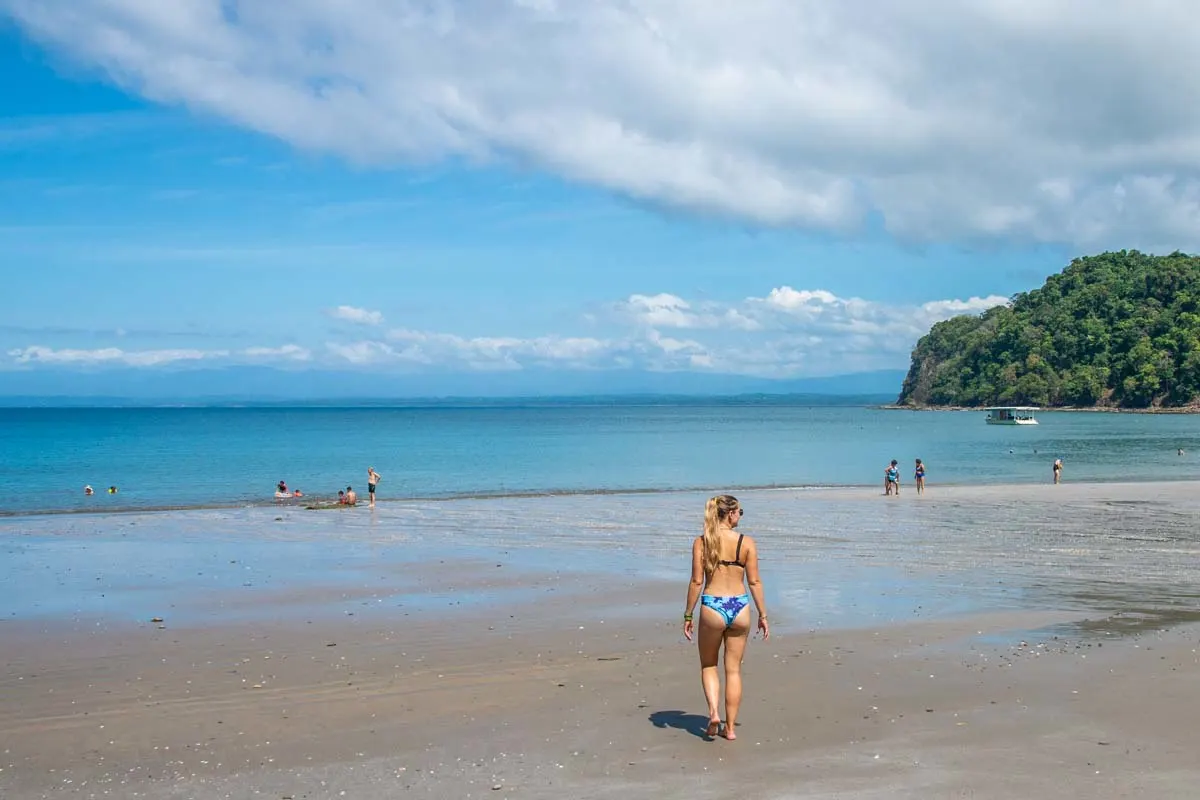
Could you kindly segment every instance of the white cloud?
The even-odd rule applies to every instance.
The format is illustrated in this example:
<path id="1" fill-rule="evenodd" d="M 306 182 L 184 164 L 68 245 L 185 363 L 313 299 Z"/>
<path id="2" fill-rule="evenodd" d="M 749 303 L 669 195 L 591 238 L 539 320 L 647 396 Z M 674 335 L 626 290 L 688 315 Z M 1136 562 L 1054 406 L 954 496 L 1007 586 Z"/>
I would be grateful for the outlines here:
<path id="1" fill-rule="evenodd" d="M 381 312 L 345 305 L 341 305 L 329 311 L 330 316 L 339 320 L 367 326 L 377 326 L 383 323 L 384 318 Z"/>
<path id="2" fill-rule="evenodd" d="M 396 329 L 388 333 L 388 339 L 400 347 L 396 354 L 399 359 L 420 363 L 454 364 L 479 369 L 518 369 L 524 366 L 587 367 L 604 358 L 613 350 L 613 342 L 585 337 L 544 336 L 532 338 L 500 337 L 463 337 L 451 334 Z"/>
<path id="3" fill-rule="evenodd" d="M 327 343 L 327 348 L 331 354 L 354 365 L 365 365 L 385 361 L 394 355 L 394 351 L 386 343 L 371 341 L 360 341 L 347 344 L 333 343 Z"/>
<path id="4" fill-rule="evenodd" d="M 729 307 L 718 307 L 718 304 L 707 303 L 695 309 L 690 303 L 673 294 L 661 293 L 653 296 L 634 294 L 617 306 L 618 312 L 638 323 L 653 327 L 708 329 L 727 328 L 738 330 L 755 330 L 760 326 L 756 321 L 745 316 L 736 309 Z"/>
<path id="5" fill-rule="evenodd" d="M 180 361 L 194 361 L 229 356 L 228 351 L 207 351 L 191 349 L 167 349 L 136 351 L 127 351 L 117 348 L 83 349 L 57 349 L 40 346 L 31 346 L 7 351 L 17 364 L 82 365 L 115 364 L 138 367 L 152 367 Z"/>
<path id="6" fill-rule="evenodd" d="M 648 325 L 686 328 L 694 326 L 695 315 L 691 313 L 689 304 L 681 298 L 670 294 L 661 293 L 651 296 L 637 294 L 631 295 L 626 303 L 626 307 L 631 315 Z"/>
<path id="7" fill-rule="evenodd" d="M 996 295 L 985 297 L 972 297 L 966 300 L 945 300 L 928 302 L 921 305 L 921 311 L 935 322 L 960 314 L 972 314 L 981 312 L 1000 305 L 1005 305 L 1009 302 L 1008 298 Z"/>
<path id="8" fill-rule="evenodd" d="M 675 294 L 635 295 L 610 307 L 608 317 L 593 318 L 592 325 L 605 330 L 607 335 L 464 336 L 449 332 L 396 328 L 359 341 L 329 341 L 318 355 L 300 344 L 243 347 L 235 350 L 166 349 L 130 351 L 114 347 L 91 349 L 57 349 L 39 345 L 7 350 L 10 366 L 84 366 L 95 365 L 153 367 L 175 363 L 204 361 L 216 365 L 243 363 L 297 362 L 409 372 L 435 371 L 586 370 L 700 371 L 782 378 L 904 367 L 914 343 L 936 322 L 961 313 L 977 313 L 1008 301 L 1000 296 L 934 300 L 918 304 L 892 304 L 852 297 L 846 299 L 826 290 L 779 286 L 760 296 L 728 301 L 692 301 Z"/>
<path id="9" fill-rule="evenodd" d="M 1009 302 L 1007 298 L 998 295 L 934 301 L 915 306 L 886 303 L 855 298 L 843 298 L 825 290 L 797 290 L 788 286 L 773 288 L 764 298 L 748 298 L 743 305 L 768 329 L 815 338 L 825 350 L 908 354 L 918 338 L 935 323 L 959 314 L 973 314 Z"/>
<path id="10" fill-rule="evenodd" d="M 1089 5 L 1085 14 L 1074 1 L 914 0 L 907 2 L 784 0 L 640 0 L 636 3 L 500 0 L 472 3 L 353 0 L 306 0 L 300 3 L 131 0 L 0 0 L 26 32 L 153 101 L 181 104 L 307 148 L 370 164 L 443 158 L 514 159 L 558 174 L 672 206 L 775 224 L 847 230 L 877 213 L 891 232 L 918 239 L 991 238 L 1062 242 L 1090 250 L 1104 245 L 1195 248 L 1200 242 L 1200 75 L 1189 59 L 1200 34 L 1200 17 L 1190 0 L 1114 1 Z"/>
<path id="11" fill-rule="evenodd" d="M 961 313 L 977 313 L 1009 301 L 1000 296 L 930 301 L 919 305 L 891 304 L 857 298 L 842 298 L 826 290 L 783 287 L 732 303 L 706 301 L 700 305 L 673 294 L 635 295 L 615 306 L 612 321 L 627 327 L 606 338 L 551 336 L 533 337 L 464 337 L 452 333 L 398 329 L 388 331 L 385 341 L 360 341 L 347 344 L 329 343 L 331 355 L 355 365 L 388 365 L 403 369 L 513 370 L 534 368 L 589 369 L 695 370 L 779 378 L 904 367 L 915 342 L 936 322 Z M 736 313 L 745 322 L 741 325 L 717 324 Z M 668 329 L 690 331 L 687 337 L 662 332 Z"/>
<path id="12" fill-rule="evenodd" d="M 840 301 L 834 294 L 824 290 L 808 290 L 798 291 L 788 286 L 772 289 L 765 299 L 766 304 L 790 311 L 802 310 L 806 312 L 817 314 L 821 313 L 826 306 L 835 305 Z"/>
<path id="13" fill-rule="evenodd" d="M 554 335 L 531 337 L 465 337 L 449 333 L 398 329 L 387 332 L 387 341 L 365 340 L 348 343 L 327 342 L 328 352 L 337 359 L 356 365 L 390 365 L 397 368 L 415 370 L 432 368 L 488 371 L 544 368 L 565 370 L 625 368 L 655 370 L 683 369 L 708 364 L 708 347 L 694 340 L 669 337 L 651 328 L 629 334 L 605 339 Z"/>
<path id="14" fill-rule="evenodd" d="M 7 354 L 15 364 L 30 366 L 124 366 L 150 368 L 181 362 L 208 361 L 223 364 L 245 361 L 310 361 L 311 353 L 308 349 L 297 345 L 286 345 L 279 347 L 249 347 L 236 351 L 223 349 L 207 350 L 181 348 L 171 349 L 152 349 L 132 351 L 114 347 L 89 349 L 59 348 L 33 345 L 8 350 Z"/>
<path id="15" fill-rule="evenodd" d="M 312 356 L 310 349 L 293 344 L 289 344 L 274 348 L 258 346 L 244 349 L 242 355 L 254 359 L 291 360 L 296 361 L 309 361 Z"/>

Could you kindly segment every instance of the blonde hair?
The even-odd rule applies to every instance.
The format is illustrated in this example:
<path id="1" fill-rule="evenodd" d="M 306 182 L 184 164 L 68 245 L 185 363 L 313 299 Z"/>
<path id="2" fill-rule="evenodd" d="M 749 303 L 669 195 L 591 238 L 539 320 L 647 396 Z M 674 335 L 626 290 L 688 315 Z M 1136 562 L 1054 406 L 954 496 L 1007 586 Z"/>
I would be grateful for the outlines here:
<path id="1" fill-rule="evenodd" d="M 703 538 L 704 550 L 704 570 L 706 579 L 710 579 L 720 561 L 720 550 L 719 527 L 720 522 L 727 520 L 739 507 L 738 499 L 730 495 L 719 495 L 711 498 L 707 501 L 705 513 Z"/>

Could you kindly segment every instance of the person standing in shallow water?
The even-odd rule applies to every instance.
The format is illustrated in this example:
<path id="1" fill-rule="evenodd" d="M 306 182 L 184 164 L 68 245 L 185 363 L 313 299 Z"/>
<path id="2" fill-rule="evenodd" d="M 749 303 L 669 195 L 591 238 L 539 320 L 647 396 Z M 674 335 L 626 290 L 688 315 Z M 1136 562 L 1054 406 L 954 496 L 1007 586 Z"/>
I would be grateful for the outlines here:
<path id="1" fill-rule="evenodd" d="M 765 640 L 770 636 L 758 564 L 757 546 L 753 538 L 734 531 L 744 514 L 735 496 L 722 495 L 709 498 L 706 506 L 703 534 L 694 540 L 692 550 L 692 572 L 687 594 L 687 603 L 683 617 L 683 634 L 691 642 L 695 631 L 693 611 L 698 598 L 701 602 L 699 625 L 699 651 L 702 685 L 708 708 L 709 723 L 705 734 L 711 738 L 721 733 L 721 718 L 719 713 L 720 681 L 717 669 L 722 647 L 724 651 L 725 683 L 725 719 L 723 737 L 729 740 L 736 740 L 736 723 L 742 695 L 741 665 L 751 629 L 749 607 L 752 598 L 758 614 L 757 626 Z"/>
<path id="2" fill-rule="evenodd" d="M 373 508 L 375 504 L 375 498 L 377 485 L 381 477 L 374 469 L 372 466 L 368 466 L 368 482 L 369 504 Z"/>
<path id="3" fill-rule="evenodd" d="M 1061 458 L 1054 460 L 1053 469 L 1053 484 L 1060 484 L 1063 466 Z"/>
<path id="4" fill-rule="evenodd" d="M 916 490 L 918 494 L 923 494 L 924 490 L 925 476 L 925 467 L 921 459 L 917 458 L 915 461 L 915 472 L 914 474 Z"/>

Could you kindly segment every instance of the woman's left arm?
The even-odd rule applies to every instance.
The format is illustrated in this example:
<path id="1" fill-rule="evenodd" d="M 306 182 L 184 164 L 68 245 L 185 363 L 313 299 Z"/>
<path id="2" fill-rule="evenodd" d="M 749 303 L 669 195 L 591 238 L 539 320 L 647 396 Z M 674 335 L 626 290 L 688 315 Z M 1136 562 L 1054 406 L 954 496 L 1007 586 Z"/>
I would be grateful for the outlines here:
<path id="1" fill-rule="evenodd" d="M 688 588 L 686 605 L 683 620 L 683 631 L 686 638 L 691 641 L 693 637 L 694 628 L 693 617 L 693 611 L 698 600 L 704 584 L 704 563 L 703 542 L 702 538 L 697 537 L 693 544 L 691 576 Z"/>
<path id="2" fill-rule="evenodd" d="M 745 574 L 750 593 L 758 611 L 758 629 L 762 632 L 764 639 L 770 638 L 762 584 L 760 575 L 756 540 L 749 538 L 749 545 L 746 560 Z"/>

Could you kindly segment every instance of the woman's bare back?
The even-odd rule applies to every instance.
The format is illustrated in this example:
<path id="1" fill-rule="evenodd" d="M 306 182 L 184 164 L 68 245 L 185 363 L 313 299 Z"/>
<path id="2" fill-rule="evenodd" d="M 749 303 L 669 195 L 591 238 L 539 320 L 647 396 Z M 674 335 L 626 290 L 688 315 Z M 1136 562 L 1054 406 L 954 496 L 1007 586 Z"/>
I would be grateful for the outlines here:
<path id="1" fill-rule="evenodd" d="M 735 596 L 745 594 L 745 565 L 748 554 L 754 543 L 750 536 L 740 534 L 730 529 L 723 529 L 720 533 L 720 553 L 719 557 L 721 562 L 706 582 L 704 593 L 715 596 Z"/>

